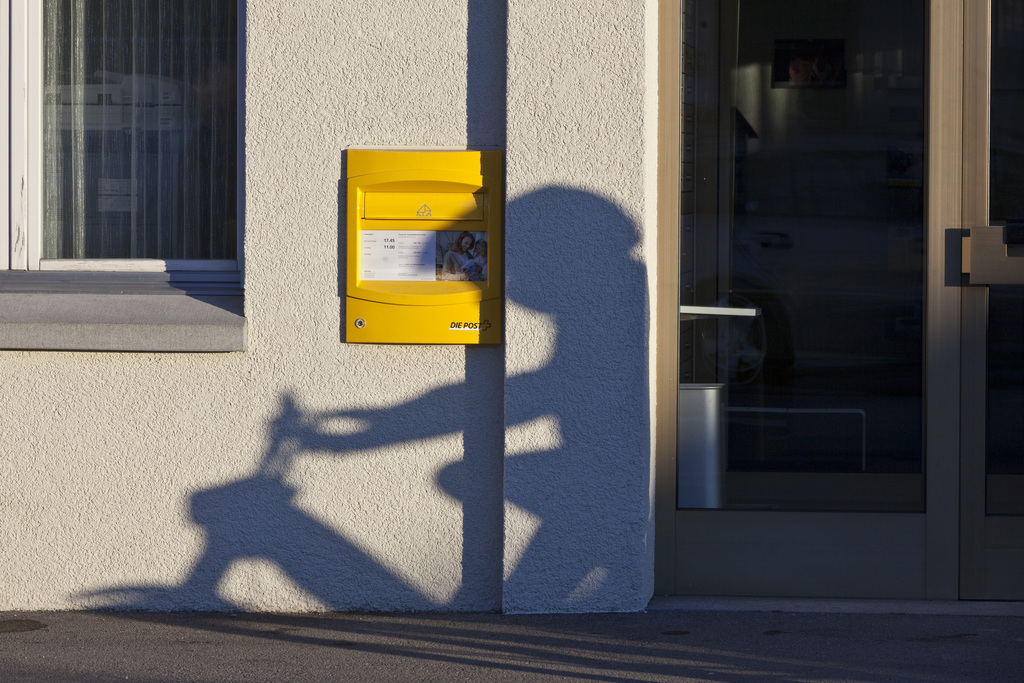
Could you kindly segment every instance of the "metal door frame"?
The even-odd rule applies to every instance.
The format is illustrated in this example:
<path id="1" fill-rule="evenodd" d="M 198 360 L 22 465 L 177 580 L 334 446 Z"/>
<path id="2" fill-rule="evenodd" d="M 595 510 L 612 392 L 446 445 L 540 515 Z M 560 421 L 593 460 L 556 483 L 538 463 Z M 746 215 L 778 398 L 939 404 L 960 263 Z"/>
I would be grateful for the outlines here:
<path id="1" fill-rule="evenodd" d="M 962 291 L 961 422 L 960 487 L 960 599 L 1024 599 L 1024 583 L 1020 579 L 1024 565 L 1024 517 L 986 515 L 987 347 L 989 294 L 987 286 L 966 286 Z M 991 69 L 992 0 L 967 3 L 965 14 L 964 153 L 963 228 L 972 228 L 989 224 Z"/>
<path id="2" fill-rule="evenodd" d="M 930 0 L 927 4 L 927 129 L 925 374 L 926 513 L 766 513 L 715 510 L 678 512 L 675 508 L 676 411 L 678 376 L 679 235 L 682 110 L 678 97 L 663 95 L 681 92 L 685 55 L 680 51 L 688 17 L 692 20 L 697 0 L 660 0 L 659 5 L 659 63 L 658 222 L 656 361 L 656 501 L 655 577 L 657 594 L 696 592 L 677 579 L 680 562 L 680 540 L 714 543 L 728 527 L 744 527 L 766 539 L 797 536 L 812 544 L 830 538 L 837 527 L 854 537 L 871 529 L 908 552 L 901 565 L 908 573 L 902 578 L 878 577 L 864 595 L 955 600 L 959 595 L 960 570 L 961 290 L 959 283 L 960 244 L 957 236 L 973 206 L 966 201 L 964 178 L 980 175 L 964 164 L 964 129 L 978 126 L 965 105 L 973 96 L 965 88 L 965 53 L 981 36 L 975 11 L 968 11 L 978 0 Z M 768 559 L 759 556 L 756 572 L 763 573 Z M 966 80 L 969 88 L 977 80 L 972 73 Z M 758 587 L 752 584 L 745 594 L 757 594 Z M 794 589 L 799 591 L 800 577 L 793 577 Z M 965 316 L 975 311 L 970 304 L 964 307 Z"/>

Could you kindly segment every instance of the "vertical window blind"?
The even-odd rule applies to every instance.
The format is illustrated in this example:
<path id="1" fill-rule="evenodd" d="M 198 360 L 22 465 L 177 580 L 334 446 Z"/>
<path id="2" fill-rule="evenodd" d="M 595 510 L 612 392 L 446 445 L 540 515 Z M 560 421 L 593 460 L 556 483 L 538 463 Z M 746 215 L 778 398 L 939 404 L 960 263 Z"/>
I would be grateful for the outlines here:
<path id="1" fill-rule="evenodd" d="M 43 257 L 54 259 L 236 259 L 237 115 L 237 0 L 44 0 L 44 73 L 43 168 L 44 182 Z"/>

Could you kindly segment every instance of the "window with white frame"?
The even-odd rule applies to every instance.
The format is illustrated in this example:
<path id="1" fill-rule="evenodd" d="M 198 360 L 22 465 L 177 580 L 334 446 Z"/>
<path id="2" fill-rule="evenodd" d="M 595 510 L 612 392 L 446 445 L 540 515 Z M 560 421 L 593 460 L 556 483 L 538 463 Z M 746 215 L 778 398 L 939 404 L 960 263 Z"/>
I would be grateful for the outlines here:
<path id="1" fill-rule="evenodd" d="M 236 0 L 7 0 L 10 65 L 10 240 L 0 240 L 0 266 L 15 271 L 239 271 L 238 168 L 238 12 Z"/>

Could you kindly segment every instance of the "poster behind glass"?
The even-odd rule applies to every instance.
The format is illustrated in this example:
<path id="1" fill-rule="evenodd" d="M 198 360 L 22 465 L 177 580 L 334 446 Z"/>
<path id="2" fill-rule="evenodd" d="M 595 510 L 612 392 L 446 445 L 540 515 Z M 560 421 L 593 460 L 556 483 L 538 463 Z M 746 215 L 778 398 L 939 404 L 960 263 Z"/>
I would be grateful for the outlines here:
<path id="1" fill-rule="evenodd" d="M 363 230 L 361 234 L 361 256 L 360 279 L 370 281 L 457 281 L 486 282 L 488 275 L 488 252 L 487 233 L 482 231 L 376 230 Z"/>

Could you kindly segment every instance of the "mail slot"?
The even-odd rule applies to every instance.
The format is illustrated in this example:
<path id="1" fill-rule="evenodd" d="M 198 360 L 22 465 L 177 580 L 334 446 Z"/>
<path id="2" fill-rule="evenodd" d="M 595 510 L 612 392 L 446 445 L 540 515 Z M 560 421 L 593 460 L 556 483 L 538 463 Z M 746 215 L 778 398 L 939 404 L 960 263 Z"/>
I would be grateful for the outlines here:
<path id="1" fill-rule="evenodd" d="M 481 221 L 484 217 L 484 193 L 462 193 L 458 192 L 442 193 L 403 193 L 367 192 L 364 198 L 364 218 L 382 220 L 394 219 L 399 220 L 432 220 Z"/>

